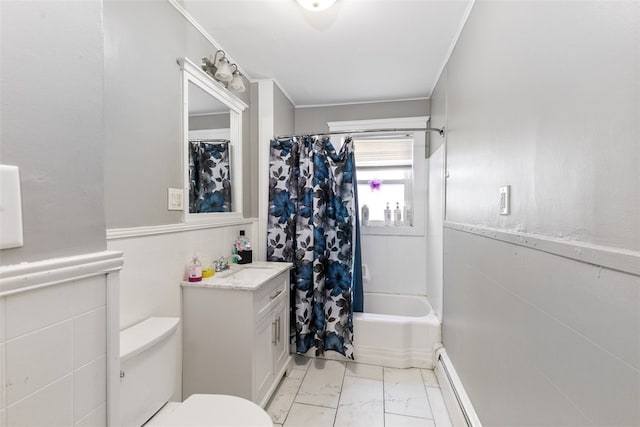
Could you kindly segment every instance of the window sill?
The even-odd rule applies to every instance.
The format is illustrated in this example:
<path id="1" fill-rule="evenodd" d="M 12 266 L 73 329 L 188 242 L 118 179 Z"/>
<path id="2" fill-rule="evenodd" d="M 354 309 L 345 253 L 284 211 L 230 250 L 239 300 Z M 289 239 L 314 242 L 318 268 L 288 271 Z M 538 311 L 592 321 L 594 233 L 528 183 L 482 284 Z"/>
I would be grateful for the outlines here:
<path id="1" fill-rule="evenodd" d="M 395 226 L 373 225 L 369 225 L 360 227 L 361 235 L 369 235 L 392 236 L 424 236 L 424 231 L 418 227 L 414 226 Z"/>

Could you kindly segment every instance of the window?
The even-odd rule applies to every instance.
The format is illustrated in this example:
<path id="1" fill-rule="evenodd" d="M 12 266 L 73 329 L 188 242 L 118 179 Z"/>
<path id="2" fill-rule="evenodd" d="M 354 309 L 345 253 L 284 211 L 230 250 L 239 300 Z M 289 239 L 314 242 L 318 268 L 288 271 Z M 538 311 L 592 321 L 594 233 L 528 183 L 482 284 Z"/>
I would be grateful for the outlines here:
<path id="1" fill-rule="evenodd" d="M 368 120 L 328 123 L 330 130 L 348 132 L 357 129 L 400 129 L 395 132 L 353 134 L 358 186 L 358 198 L 360 215 L 364 204 L 369 208 L 369 224 L 360 228 L 364 234 L 399 235 L 424 235 L 426 199 L 426 170 L 425 145 L 426 135 L 424 131 L 406 132 L 401 130 L 407 128 L 421 128 L 427 126 L 428 117 L 411 117 L 413 118 Z M 385 226 L 384 215 L 387 203 L 392 214 L 392 226 Z M 401 211 L 401 223 L 394 225 L 393 217 L 396 207 Z"/>
<path id="2" fill-rule="evenodd" d="M 403 135 L 395 136 L 385 136 L 383 140 L 375 137 L 354 138 L 358 187 L 359 208 L 361 213 L 365 204 L 369 210 L 369 226 L 384 225 L 384 210 L 388 207 L 392 211 L 399 207 L 402 213 L 402 225 L 411 226 L 412 213 L 413 153 L 413 139 Z"/>

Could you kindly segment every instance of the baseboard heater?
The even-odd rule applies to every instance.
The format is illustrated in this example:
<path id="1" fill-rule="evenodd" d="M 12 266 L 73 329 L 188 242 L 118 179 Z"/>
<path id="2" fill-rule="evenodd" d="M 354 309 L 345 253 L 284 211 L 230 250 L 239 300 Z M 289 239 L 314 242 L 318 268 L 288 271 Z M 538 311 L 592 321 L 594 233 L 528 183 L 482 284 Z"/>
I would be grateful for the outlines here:
<path id="1" fill-rule="evenodd" d="M 441 389 L 453 426 L 457 427 L 461 427 L 465 426 L 470 427 L 482 427 L 481 423 L 457 373 L 444 347 L 440 347 L 436 352 L 436 361 L 435 372 L 440 384 Z"/>

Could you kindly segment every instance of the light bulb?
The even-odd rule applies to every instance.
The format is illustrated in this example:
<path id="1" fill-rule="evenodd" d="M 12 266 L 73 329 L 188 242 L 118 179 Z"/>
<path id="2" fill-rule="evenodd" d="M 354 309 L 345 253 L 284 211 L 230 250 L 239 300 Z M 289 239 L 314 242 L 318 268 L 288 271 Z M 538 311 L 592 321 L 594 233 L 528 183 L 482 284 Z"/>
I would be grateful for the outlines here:
<path id="1" fill-rule="evenodd" d="M 233 74 L 233 78 L 229 84 L 229 89 L 235 92 L 241 93 L 245 91 L 246 89 L 244 85 L 243 80 L 241 74 L 237 71 L 236 70 Z"/>

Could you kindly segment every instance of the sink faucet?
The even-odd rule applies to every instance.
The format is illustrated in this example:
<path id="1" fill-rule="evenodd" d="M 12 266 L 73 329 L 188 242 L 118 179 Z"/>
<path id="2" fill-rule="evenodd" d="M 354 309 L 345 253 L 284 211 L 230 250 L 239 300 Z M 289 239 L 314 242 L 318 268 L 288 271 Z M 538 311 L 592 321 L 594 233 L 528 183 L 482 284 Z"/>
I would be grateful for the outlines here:
<path id="1" fill-rule="evenodd" d="M 226 257 L 222 256 L 218 260 L 214 261 L 214 268 L 216 272 L 219 272 L 230 268 L 229 263 L 229 258 L 231 257 Z"/>

